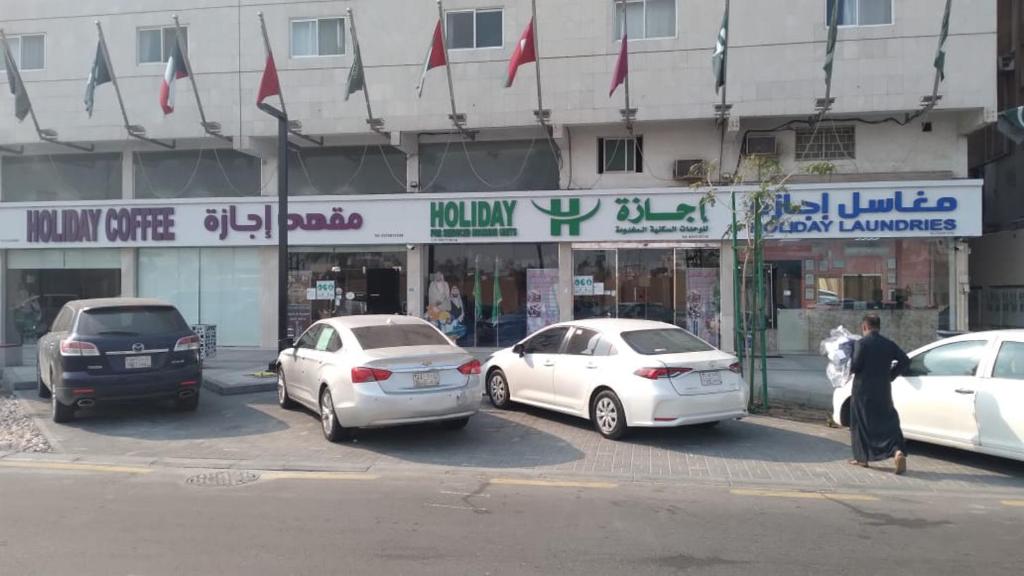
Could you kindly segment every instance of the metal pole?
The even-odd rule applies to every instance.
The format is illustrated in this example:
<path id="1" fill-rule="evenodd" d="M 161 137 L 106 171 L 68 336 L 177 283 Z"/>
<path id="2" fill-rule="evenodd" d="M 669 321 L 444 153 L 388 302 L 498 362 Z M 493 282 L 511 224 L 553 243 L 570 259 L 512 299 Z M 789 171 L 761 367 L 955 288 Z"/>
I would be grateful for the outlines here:
<path id="1" fill-rule="evenodd" d="M 743 280 L 740 274 L 740 265 L 738 247 L 738 223 L 736 213 L 736 193 L 734 188 L 731 193 L 732 224 L 731 237 L 733 256 L 732 274 L 733 282 L 734 322 L 733 338 L 734 342 L 734 348 L 741 366 L 745 353 L 745 343 L 742 338 L 743 315 L 740 284 Z"/>
<path id="2" fill-rule="evenodd" d="M 819 122 L 829 110 L 831 105 L 831 99 L 832 77 L 834 71 L 835 55 L 833 55 L 833 68 L 828 77 L 828 81 L 826 85 L 826 93 L 823 106 L 818 119 Z M 833 11 L 829 29 L 835 28 L 837 27 L 840 4 L 839 0 L 832 0 Z"/>
<path id="3" fill-rule="evenodd" d="M 116 94 L 126 129 L 130 132 L 130 123 L 128 118 L 117 78 L 113 68 L 102 27 L 100 21 L 96 19 L 95 23 L 98 33 L 102 54 Z"/>
<path id="4" fill-rule="evenodd" d="M 366 106 L 368 119 L 372 128 L 374 117 L 372 111 L 371 102 L 368 90 L 368 83 L 365 74 L 365 63 L 362 62 L 360 45 L 358 39 L 354 17 L 353 10 L 348 7 L 347 12 L 353 44 L 353 49 L 362 65 L 363 69 L 363 85 L 362 89 Z"/>
<path id="5" fill-rule="evenodd" d="M 461 130 L 461 125 L 457 111 L 451 69 L 451 65 L 448 53 L 446 31 L 446 25 L 443 7 L 441 0 L 437 0 L 439 16 L 439 24 L 441 29 L 442 45 L 445 57 L 445 65 L 449 90 L 452 115 L 451 119 L 455 126 Z"/>
<path id="6" fill-rule="evenodd" d="M 288 145 L 289 123 L 286 114 L 281 114 L 278 118 L 278 152 L 277 156 L 278 168 L 278 316 L 278 345 L 279 351 L 283 349 L 284 343 L 288 336 L 288 245 Z"/>
<path id="7" fill-rule="evenodd" d="M 537 114 L 538 121 L 544 126 L 546 122 L 545 113 L 542 96 L 541 72 L 540 68 L 541 64 L 541 58 L 539 44 L 539 38 L 536 0 L 531 0 L 532 14 L 532 25 L 533 43 L 535 55 L 535 69 L 538 107 Z"/>
<path id="8" fill-rule="evenodd" d="M 754 240 L 755 262 L 754 327 L 753 344 L 751 354 L 752 365 L 758 356 L 757 352 L 760 351 L 762 386 L 762 407 L 767 408 L 766 363 L 766 354 L 767 350 L 764 326 L 764 305 L 765 307 L 763 268 L 762 207 L 759 197 L 755 202 Z M 756 379 L 756 371 L 752 370 L 752 379 Z"/>
<path id="9" fill-rule="evenodd" d="M 724 145 L 727 129 L 727 81 L 722 85 L 721 103 L 719 120 L 720 124 L 719 176 L 717 181 L 722 182 L 724 157 Z M 728 62 L 728 44 L 729 40 L 727 31 L 722 64 L 723 72 L 727 80 Z M 725 18 L 727 22 L 730 8 L 730 1 L 726 0 L 725 7 Z"/>
<path id="10" fill-rule="evenodd" d="M 25 95 L 26 100 L 29 102 L 29 112 L 36 131 L 40 138 L 45 140 L 42 135 L 42 132 L 29 96 L 27 92 L 27 88 L 23 81 L 20 73 L 20 69 L 14 60 L 7 37 L 3 29 L 0 29 L 0 40 L 2 40 L 4 50 L 5 58 L 8 58 L 13 65 L 10 68 L 14 70 L 17 81 Z"/>
<path id="11" fill-rule="evenodd" d="M 262 36 L 267 56 L 273 59 L 273 54 L 269 39 L 268 33 L 266 27 L 263 11 L 258 11 L 258 16 L 260 23 Z M 281 111 L 286 118 L 288 115 L 285 102 L 283 95 L 283 89 L 279 79 L 278 84 L 278 93 Z M 275 62 L 275 70 L 276 68 L 276 60 Z"/>
<path id="12" fill-rule="evenodd" d="M 198 89 L 194 74 L 187 51 L 183 47 L 187 45 L 183 42 L 183 37 L 178 16 L 175 14 L 173 17 L 175 28 L 176 40 L 178 48 L 182 56 L 197 105 L 201 120 L 201 124 L 207 134 L 223 139 L 230 142 L 232 138 L 218 133 L 220 127 L 215 123 L 211 123 L 207 120 Z"/>
<path id="13" fill-rule="evenodd" d="M 632 120 L 632 110 L 630 104 L 630 85 L 629 74 L 627 70 L 624 81 L 625 105 L 625 115 L 627 130 L 631 135 L 633 131 Z M 628 43 L 628 9 L 626 1 L 622 0 L 623 12 L 623 29 L 622 42 Z M 628 62 L 628 46 L 626 57 Z"/>

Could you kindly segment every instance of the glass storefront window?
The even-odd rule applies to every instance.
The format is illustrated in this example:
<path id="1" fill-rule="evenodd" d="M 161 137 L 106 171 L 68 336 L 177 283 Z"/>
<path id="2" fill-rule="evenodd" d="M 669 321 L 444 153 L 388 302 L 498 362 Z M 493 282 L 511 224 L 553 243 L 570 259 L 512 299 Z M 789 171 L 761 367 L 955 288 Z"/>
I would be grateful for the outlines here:
<path id="1" fill-rule="evenodd" d="M 390 194 L 406 193 L 407 162 L 405 154 L 401 150 L 388 146 L 369 145 L 358 147 L 303 148 L 289 154 L 289 194 L 293 196 L 314 195 Z"/>
<path id="2" fill-rule="evenodd" d="M 229 149 L 202 149 L 161 152 L 136 153 L 134 160 L 135 197 L 140 199 L 234 197 L 259 196 L 261 192 L 261 169 L 260 158 Z"/>
<path id="3" fill-rule="evenodd" d="M 3 202 L 37 202 L 120 199 L 122 195 L 122 159 L 119 153 L 24 156 L 3 156 L 2 161 L 2 176 Z"/>
<path id="4" fill-rule="evenodd" d="M 719 275 L 719 251 L 714 249 L 661 247 L 657 248 L 574 249 L 574 319 L 605 317 L 645 319 L 674 324 L 684 328 L 717 346 L 720 342 L 720 319 L 721 305 Z"/>
<path id="5" fill-rule="evenodd" d="M 534 139 L 525 141 L 471 142 L 432 143 L 420 145 L 420 182 L 421 192 L 488 192 L 542 190 L 556 190 L 559 186 L 559 170 L 557 160 L 547 139 L 541 135 Z"/>
<path id="6" fill-rule="evenodd" d="M 430 245 L 425 310 L 428 319 L 463 346 L 496 347 L 511 346 L 540 327 L 557 322 L 560 316 L 557 303 L 558 251 L 556 244 L 500 244 L 496 245 Z"/>
<path id="7" fill-rule="evenodd" d="M 64 304 L 76 299 L 120 296 L 121 290 L 120 254 L 118 250 L 97 249 L 93 250 L 13 250 L 8 252 L 6 279 L 6 327 L 5 342 L 31 344 L 48 331 L 54 319 Z"/>
<path id="8" fill-rule="evenodd" d="M 407 287 L 406 270 L 407 254 L 404 248 L 373 248 L 364 249 L 294 248 L 289 255 L 289 327 L 296 335 L 300 334 L 312 323 L 323 318 L 367 314 L 400 314 L 405 312 Z"/>
<path id="9" fill-rule="evenodd" d="M 950 247 L 948 240 L 914 239 L 860 240 L 777 241 L 766 244 L 764 273 L 767 289 L 766 324 L 769 329 L 769 347 L 773 352 L 813 353 L 832 328 L 842 325 L 855 332 L 863 315 L 872 311 L 880 315 L 884 332 L 904 348 L 910 350 L 935 340 L 937 331 L 950 329 L 949 263 Z M 751 285 L 749 270 L 747 286 Z"/>

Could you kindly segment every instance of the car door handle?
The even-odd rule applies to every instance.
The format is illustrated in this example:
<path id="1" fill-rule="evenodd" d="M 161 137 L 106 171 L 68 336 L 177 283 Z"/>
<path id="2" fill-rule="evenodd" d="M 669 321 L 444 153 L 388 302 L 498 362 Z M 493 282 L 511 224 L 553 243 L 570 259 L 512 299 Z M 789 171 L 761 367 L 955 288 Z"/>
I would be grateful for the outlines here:
<path id="1" fill-rule="evenodd" d="M 555 362 L 551 360 L 547 360 L 549 361 L 545 361 L 543 365 L 546 367 L 550 367 L 555 365 Z"/>
<path id="2" fill-rule="evenodd" d="M 591 362 L 591 363 L 586 364 L 586 368 L 591 369 L 597 369 L 598 367 L 599 366 L 595 363 Z"/>
<path id="3" fill-rule="evenodd" d="M 975 390 L 961 388 L 954 391 L 958 394 L 966 395 L 975 394 Z"/>

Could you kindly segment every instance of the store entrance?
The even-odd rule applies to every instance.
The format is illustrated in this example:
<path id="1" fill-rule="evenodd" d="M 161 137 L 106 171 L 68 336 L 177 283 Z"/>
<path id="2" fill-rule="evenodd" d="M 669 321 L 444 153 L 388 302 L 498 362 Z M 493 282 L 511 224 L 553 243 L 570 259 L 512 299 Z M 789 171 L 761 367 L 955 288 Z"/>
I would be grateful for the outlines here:
<path id="1" fill-rule="evenodd" d="M 393 268 L 368 269 L 366 274 L 367 290 L 367 314 L 398 314 L 403 312 L 401 304 L 401 274 L 400 270 Z"/>
<path id="2" fill-rule="evenodd" d="M 645 319 L 678 325 L 716 345 L 720 343 L 719 325 L 720 321 L 719 254 L 718 249 L 670 247 L 591 247 L 574 248 L 574 319 L 607 317 Z"/>

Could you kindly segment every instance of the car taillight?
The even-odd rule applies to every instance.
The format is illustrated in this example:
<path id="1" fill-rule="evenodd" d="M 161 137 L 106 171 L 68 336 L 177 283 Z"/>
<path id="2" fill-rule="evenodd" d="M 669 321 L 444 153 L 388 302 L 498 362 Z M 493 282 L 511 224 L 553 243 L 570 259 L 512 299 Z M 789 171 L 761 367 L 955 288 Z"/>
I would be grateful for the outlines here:
<path id="1" fill-rule="evenodd" d="M 183 337 L 177 340 L 174 349 L 175 352 L 194 351 L 200 350 L 200 344 L 201 342 L 199 337 L 195 335 L 191 335 L 189 336 Z"/>
<path id="2" fill-rule="evenodd" d="M 466 375 L 481 374 L 481 363 L 477 360 L 474 359 L 458 367 L 457 370 L 462 374 Z"/>
<path id="3" fill-rule="evenodd" d="M 92 343 L 67 339 L 60 342 L 60 352 L 62 356 L 100 356 L 98 348 Z"/>
<path id="4" fill-rule="evenodd" d="M 392 374 L 390 371 L 384 369 L 363 367 L 356 367 L 351 370 L 351 379 L 354 384 L 378 381 L 384 381 L 390 378 Z"/>
<path id="5" fill-rule="evenodd" d="M 737 362 L 735 363 L 734 363 L 729 366 L 729 370 L 735 373 L 740 374 L 742 373 L 742 368 L 741 363 Z"/>
<path id="6" fill-rule="evenodd" d="M 660 368 L 642 368 L 635 371 L 635 375 L 652 380 L 663 378 L 670 378 L 683 375 L 692 371 L 692 368 L 678 367 L 662 367 Z"/>

